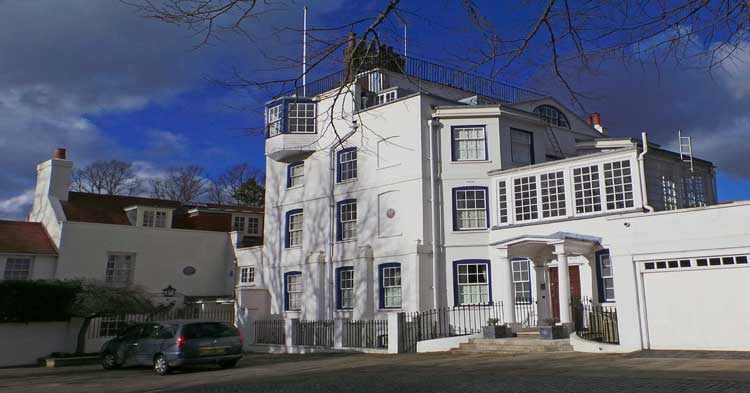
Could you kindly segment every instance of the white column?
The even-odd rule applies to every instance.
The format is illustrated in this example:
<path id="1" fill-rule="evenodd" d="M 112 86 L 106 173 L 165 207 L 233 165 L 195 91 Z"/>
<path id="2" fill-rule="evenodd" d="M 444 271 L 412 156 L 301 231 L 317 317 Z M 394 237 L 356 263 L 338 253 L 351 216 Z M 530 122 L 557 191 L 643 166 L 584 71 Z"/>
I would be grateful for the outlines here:
<path id="1" fill-rule="evenodd" d="M 513 285 L 513 278 L 512 267 L 507 248 L 498 248 L 498 254 L 496 266 L 506 273 L 501 275 L 502 281 L 504 281 L 502 287 L 504 289 L 502 298 L 503 304 L 503 316 L 505 324 L 516 324 L 515 305 L 515 295 Z"/>
<path id="2" fill-rule="evenodd" d="M 556 250 L 555 254 L 557 255 L 558 267 L 558 280 L 560 320 L 561 324 L 570 324 L 572 321 L 570 310 L 570 283 L 568 259 L 568 255 L 562 250 Z"/>

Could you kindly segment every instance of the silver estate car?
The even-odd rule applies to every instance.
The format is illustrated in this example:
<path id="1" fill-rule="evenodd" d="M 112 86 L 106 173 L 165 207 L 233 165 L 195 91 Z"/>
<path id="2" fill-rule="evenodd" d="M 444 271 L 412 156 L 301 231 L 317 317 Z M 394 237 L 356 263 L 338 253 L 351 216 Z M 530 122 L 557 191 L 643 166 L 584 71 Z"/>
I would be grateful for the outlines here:
<path id="1" fill-rule="evenodd" d="M 157 374 L 166 375 L 174 368 L 186 365 L 203 364 L 216 364 L 223 368 L 232 368 L 242 358 L 242 338 L 236 328 L 224 322 L 184 320 L 158 322 L 139 323 L 126 328 L 116 337 L 105 343 L 101 349 L 101 362 L 104 369 L 111 369 L 124 366 L 152 366 Z"/>

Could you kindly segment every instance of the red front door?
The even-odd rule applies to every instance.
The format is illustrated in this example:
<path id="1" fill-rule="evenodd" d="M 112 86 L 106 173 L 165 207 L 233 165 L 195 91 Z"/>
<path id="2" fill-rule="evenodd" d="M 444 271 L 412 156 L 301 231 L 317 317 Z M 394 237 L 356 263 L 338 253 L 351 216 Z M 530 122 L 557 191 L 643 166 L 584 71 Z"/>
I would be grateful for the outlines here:
<path id="1" fill-rule="evenodd" d="M 559 300 L 558 277 L 558 271 L 557 267 L 552 267 L 549 269 L 550 287 L 550 293 L 553 311 L 553 317 L 556 322 L 560 322 L 560 307 Z M 580 276 L 578 266 L 569 266 L 570 287 L 571 299 L 580 299 L 581 295 Z"/>

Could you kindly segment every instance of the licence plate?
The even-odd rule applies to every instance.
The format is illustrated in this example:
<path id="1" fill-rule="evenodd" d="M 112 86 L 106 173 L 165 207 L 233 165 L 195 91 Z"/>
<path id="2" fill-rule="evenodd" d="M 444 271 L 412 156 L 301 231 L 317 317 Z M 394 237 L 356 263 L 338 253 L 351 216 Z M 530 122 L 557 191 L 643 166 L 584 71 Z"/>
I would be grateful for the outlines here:
<path id="1" fill-rule="evenodd" d="M 205 349 L 200 349 L 200 354 L 203 355 L 218 355 L 223 354 L 226 352 L 226 348 L 203 348 Z"/>

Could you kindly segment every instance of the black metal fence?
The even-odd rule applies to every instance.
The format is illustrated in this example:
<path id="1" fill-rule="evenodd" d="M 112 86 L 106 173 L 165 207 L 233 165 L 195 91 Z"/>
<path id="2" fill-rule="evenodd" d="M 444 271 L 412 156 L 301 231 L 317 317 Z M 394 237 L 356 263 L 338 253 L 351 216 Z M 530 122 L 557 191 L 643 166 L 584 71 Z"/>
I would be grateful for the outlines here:
<path id="1" fill-rule="evenodd" d="M 515 297 L 515 310 L 516 322 L 519 323 L 522 328 L 529 328 L 538 326 L 538 317 L 537 302 L 533 298 Z"/>
<path id="2" fill-rule="evenodd" d="M 418 341 L 480 333 L 482 326 L 487 326 L 491 324 L 503 324 L 503 303 L 499 302 L 491 305 L 473 305 L 434 309 L 418 312 L 400 314 L 401 346 L 404 352 L 415 352 Z"/>
<path id="3" fill-rule="evenodd" d="M 285 340 L 286 336 L 285 331 L 285 324 L 283 319 L 276 319 L 274 320 L 257 320 L 253 322 L 255 341 L 256 344 L 285 344 Z"/>
<path id="4" fill-rule="evenodd" d="M 619 344 L 619 337 L 617 311 L 614 306 L 608 306 L 596 305 L 589 298 L 585 298 L 572 304 L 573 318 L 576 334 L 583 339 L 613 344 Z"/>
<path id="5" fill-rule="evenodd" d="M 355 321 L 353 320 L 343 321 L 342 343 L 343 347 L 362 348 L 388 348 L 388 320 L 363 320 Z"/>
<path id="6" fill-rule="evenodd" d="M 452 87 L 504 102 L 513 103 L 543 97 L 542 93 L 503 82 L 498 81 L 440 64 L 417 58 L 400 55 L 396 55 L 400 60 L 395 62 L 391 59 L 386 59 L 387 63 L 380 66 L 413 78 Z M 346 82 L 347 74 L 342 70 L 308 83 L 305 87 L 299 86 L 282 94 L 282 96 L 297 95 L 314 96 L 341 86 Z M 370 60 L 359 67 L 363 73 L 371 69 L 380 67 L 376 61 Z"/>
<path id="7" fill-rule="evenodd" d="M 303 345 L 314 346 L 333 347 L 334 343 L 334 320 L 300 320 L 293 328 L 294 335 L 293 345 Z"/>

